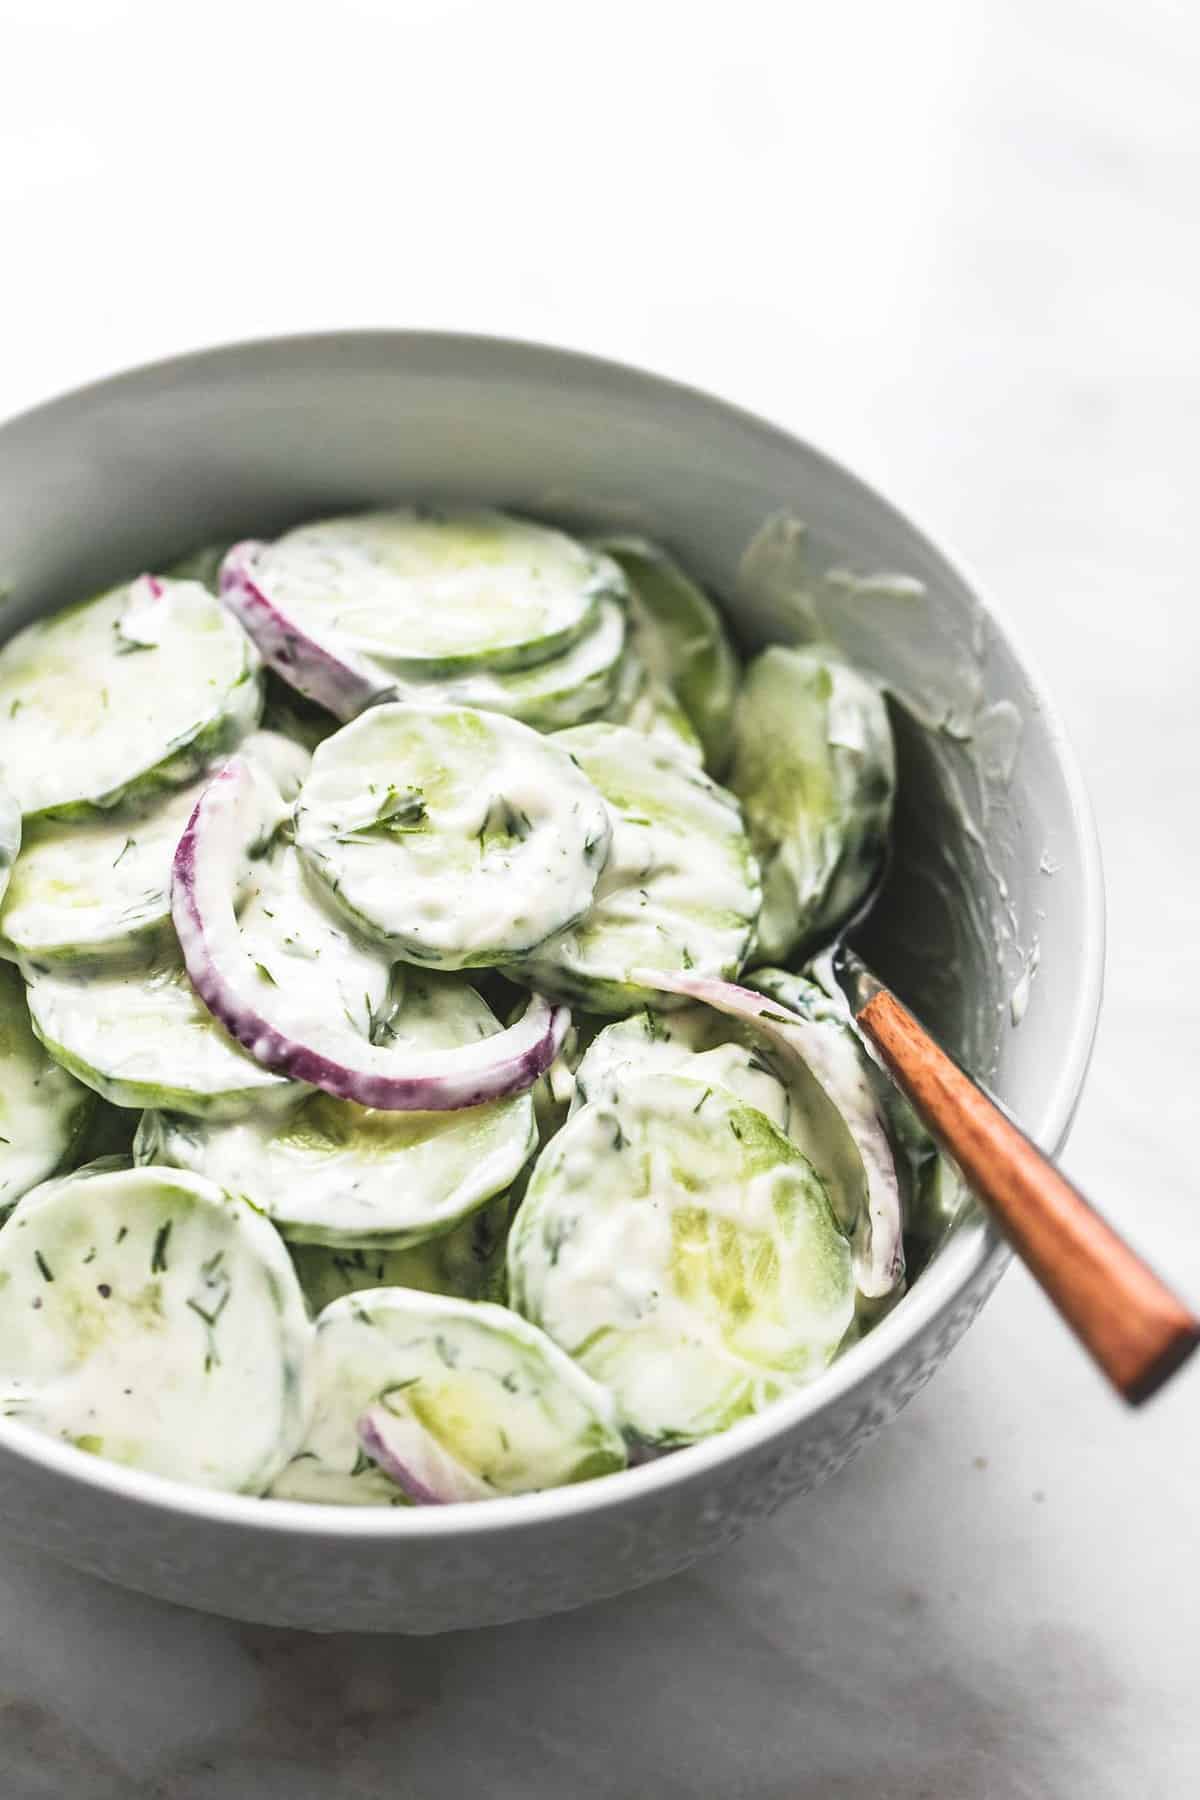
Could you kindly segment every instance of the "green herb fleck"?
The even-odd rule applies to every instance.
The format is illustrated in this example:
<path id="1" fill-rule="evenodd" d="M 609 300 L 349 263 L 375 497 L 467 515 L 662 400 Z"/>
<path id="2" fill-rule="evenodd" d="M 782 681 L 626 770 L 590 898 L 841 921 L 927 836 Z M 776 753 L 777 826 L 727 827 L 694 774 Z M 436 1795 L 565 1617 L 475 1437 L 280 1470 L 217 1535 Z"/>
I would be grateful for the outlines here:
<path id="1" fill-rule="evenodd" d="M 168 1268 L 166 1253 L 167 1245 L 173 1225 L 173 1220 L 169 1220 L 160 1227 L 155 1237 L 150 1267 L 151 1274 L 166 1272 Z"/>
<path id="2" fill-rule="evenodd" d="M 259 976 L 271 985 L 278 985 L 276 979 L 263 962 L 255 961 L 255 968 Z"/>
<path id="3" fill-rule="evenodd" d="M 34 1250 L 35 1261 L 44 1281 L 51 1284 L 55 1279 L 53 1273 L 40 1250 Z"/>
<path id="4" fill-rule="evenodd" d="M 116 868 L 131 848 L 135 847 L 136 840 L 132 837 L 127 837 L 123 846 L 117 857 L 115 858 L 112 866 Z"/>
<path id="5" fill-rule="evenodd" d="M 195 1298 L 189 1297 L 186 1302 L 187 1307 L 199 1316 L 210 1330 L 215 1327 L 230 1298 L 232 1288 L 227 1286 L 211 1310 L 202 1306 Z"/>
<path id="6" fill-rule="evenodd" d="M 387 836 L 400 836 L 426 831 L 428 827 L 428 813 L 421 788 L 413 786 L 401 790 L 390 784 L 374 818 L 336 837 L 338 842 L 360 841 L 369 834 L 381 833 Z"/>
<path id="7" fill-rule="evenodd" d="M 693 1114 L 698 1114 L 704 1105 L 711 1096 L 713 1091 L 711 1087 L 705 1089 L 700 1099 L 692 1109 Z"/>

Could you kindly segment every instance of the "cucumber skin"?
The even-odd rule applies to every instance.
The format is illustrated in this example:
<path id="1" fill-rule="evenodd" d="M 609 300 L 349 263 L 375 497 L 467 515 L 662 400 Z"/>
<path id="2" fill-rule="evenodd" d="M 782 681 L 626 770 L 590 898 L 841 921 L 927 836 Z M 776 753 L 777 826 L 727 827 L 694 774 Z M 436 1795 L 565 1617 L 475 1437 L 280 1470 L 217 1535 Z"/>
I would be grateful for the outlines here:
<path id="1" fill-rule="evenodd" d="M 25 815 L 30 818 L 69 822 L 102 819 L 120 805 L 146 805 L 159 793 L 181 787 L 198 778 L 214 760 L 235 750 L 245 736 L 258 727 L 264 704 L 261 674 L 255 656 L 226 695 L 235 698 L 235 704 L 214 719 L 184 745 L 173 750 L 166 758 L 114 790 L 92 799 L 52 805 Z"/>

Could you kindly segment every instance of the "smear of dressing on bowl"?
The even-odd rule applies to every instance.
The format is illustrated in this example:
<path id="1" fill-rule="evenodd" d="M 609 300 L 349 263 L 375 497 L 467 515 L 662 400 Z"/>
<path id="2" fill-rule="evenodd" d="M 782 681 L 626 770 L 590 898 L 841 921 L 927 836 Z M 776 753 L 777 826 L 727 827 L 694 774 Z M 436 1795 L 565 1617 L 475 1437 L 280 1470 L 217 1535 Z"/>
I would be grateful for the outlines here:
<path id="1" fill-rule="evenodd" d="M 977 605 L 959 630 L 934 641 L 920 625 L 928 594 L 924 583 L 900 571 L 857 572 L 839 561 L 822 568 L 808 526 L 793 513 L 784 510 L 769 517 L 747 545 L 738 567 L 734 590 L 740 605 L 758 621 L 757 636 L 835 643 L 858 666 L 871 669 L 881 633 L 887 637 L 888 667 L 884 680 L 897 742 L 899 782 L 892 865 L 870 922 L 855 938 L 863 951 L 957 1053 L 986 1080 L 998 1062 L 998 1014 L 1006 1014 L 1015 1027 L 1024 1016 L 1037 963 L 1036 942 L 1024 943 L 1009 880 L 1014 824 L 1009 790 L 1021 743 L 1023 718 L 1012 701 L 986 699 L 985 671 L 992 632 L 987 615 Z"/>

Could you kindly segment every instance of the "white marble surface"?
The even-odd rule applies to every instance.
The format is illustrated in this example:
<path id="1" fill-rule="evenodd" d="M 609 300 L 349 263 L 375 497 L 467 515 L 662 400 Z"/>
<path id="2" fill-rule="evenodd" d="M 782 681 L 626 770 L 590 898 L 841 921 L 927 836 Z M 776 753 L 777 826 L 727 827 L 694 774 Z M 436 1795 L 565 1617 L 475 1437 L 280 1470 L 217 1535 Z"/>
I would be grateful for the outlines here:
<path id="1" fill-rule="evenodd" d="M 1194 796 L 1200 747 L 1200 628 L 1195 575 L 1200 24 L 1188 0 L 972 0 L 831 7 L 476 4 L 205 5 L 0 0 L 5 72 L 0 161 L 5 237 L 0 413 L 126 363 L 226 336 L 359 323 L 441 325 L 546 337 L 636 360 L 720 390 L 807 433 L 884 487 L 962 555 L 1020 625 L 1060 698 L 1093 783 L 1107 855 L 1112 908 L 1109 1003 L 1068 1164 L 1200 1301 L 1200 1196 L 1191 1159 L 1200 996 L 1200 867 Z M 7 1800 L 374 1800 L 374 1796 L 613 1797 L 1172 1800 L 1200 1791 L 1196 1647 L 1200 1370 L 1136 1419 L 1121 1415 L 1018 1271 L 934 1384 L 853 1468 L 730 1554 L 661 1588 L 560 1620 L 439 1641 L 305 1639 L 169 1610 L 0 1546 L 0 1790 Z"/>

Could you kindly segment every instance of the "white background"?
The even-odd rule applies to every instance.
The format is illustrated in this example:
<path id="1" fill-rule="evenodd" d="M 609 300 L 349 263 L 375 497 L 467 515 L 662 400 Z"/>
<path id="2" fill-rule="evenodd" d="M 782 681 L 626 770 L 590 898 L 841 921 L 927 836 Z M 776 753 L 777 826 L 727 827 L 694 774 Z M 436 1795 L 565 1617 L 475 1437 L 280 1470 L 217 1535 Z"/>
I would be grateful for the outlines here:
<path id="1" fill-rule="evenodd" d="M 959 554 L 1022 630 L 1067 715 L 1097 802 L 1112 900 L 1109 995 L 1093 1074 L 1067 1163 L 1113 1214 L 1200 1301 L 1200 1185 L 1195 1172 L 1200 981 L 1200 634 L 1196 428 L 1200 407 L 1200 17 L 1189 0 L 937 0 L 931 4 L 488 3 L 174 4 L 0 0 L 0 415 L 126 364 L 230 337 L 359 324 L 461 328 L 536 337 L 629 359 L 712 388 L 799 430 L 873 480 Z M 1138 1418 L 1109 1400 L 1022 1273 L 1013 1272 L 941 1377 L 849 1472 L 723 1558 L 658 1589 L 566 1619 L 438 1642 L 315 1640 L 207 1620 L 114 1592 L 0 1543 L 0 1790 L 12 1800 L 337 1800 L 378 1796 L 621 1797 L 1172 1800 L 1200 1791 L 1196 1646 L 1200 1369 Z"/>

